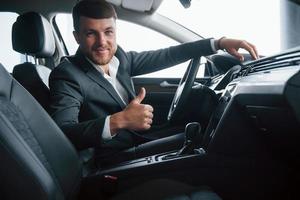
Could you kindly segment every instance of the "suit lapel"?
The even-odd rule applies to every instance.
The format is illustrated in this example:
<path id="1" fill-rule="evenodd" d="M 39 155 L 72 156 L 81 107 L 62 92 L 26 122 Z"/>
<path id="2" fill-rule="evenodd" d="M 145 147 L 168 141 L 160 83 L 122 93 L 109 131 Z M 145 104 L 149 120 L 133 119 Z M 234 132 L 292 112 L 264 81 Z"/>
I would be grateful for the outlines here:
<path id="1" fill-rule="evenodd" d="M 126 106 L 124 102 L 121 99 L 113 87 L 103 76 L 103 75 L 94 68 L 86 72 L 87 76 L 91 79 L 97 83 L 108 92 L 115 101 L 123 108 L 127 107 Z"/>
<path id="2" fill-rule="evenodd" d="M 119 67 L 117 75 L 117 78 L 122 86 L 123 86 L 128 93 L 129 103 L 134 97 L 135 99 L 135 93 L 133 88 L 134 88 L 131 81 L 131 78 L 128 73 L 126 73 L 124 69 L 122 67 Z M 121 66 L 121 62 L 120 65 Z"/>
<path id="3" fill-rule="evenodd" d="M 120 47 L 118 47 L 118 49 L 116 53 L 116 56 L 119 60 L 119 66 L 117 74 L 117 78 L 121 84 L 128 93 L 129 102 L 133 99 L 134 99 L 136 95 L 134 90 L 134 86 L 133 85 L 132 80 L 128 72 L 128 71 L 125 70 L 125 66 L 124 59 L 123 60 L 120 51 Z"/>
<path id="4" fill-rule="evenodd" d="M 78 50 L 75 57 L 74 57 L 76 64 L 76 66 L 80 67 L 92 81 L 96 82 L 99 86 L 106 90 L 115 101 L 120 105 L 122 109 L 126 107 L 125 103 L 123 102 L 113 87 L 103 76 L 99 71 L 92 66 L 80 52 L 79 50 Z"/>

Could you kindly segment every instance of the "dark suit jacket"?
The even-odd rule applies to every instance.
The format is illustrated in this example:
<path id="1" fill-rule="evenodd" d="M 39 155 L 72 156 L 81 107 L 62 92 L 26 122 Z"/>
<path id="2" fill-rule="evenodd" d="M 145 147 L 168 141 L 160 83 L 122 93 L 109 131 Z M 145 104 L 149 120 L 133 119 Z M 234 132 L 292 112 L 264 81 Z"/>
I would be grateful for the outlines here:
<path id="1" fill-rule="evenodd" d="M 51 101 L 50 110 L 54 119 L 68 137 L 73 143 L 77 149 L 84 149 L 86 148 L 105 145 L 101 138 L 101 134 L 103 129 L 106 116 L 123 110 L 126 107 L 111 85 L 86 59 L 79 49 L 75 55 L 63 60 L 52 72 L 49 80 Z M 209 39 L 187 43 L 163 49 L 152 51 L 138 52 L 126 52 L 119 47 L 115 55 L 119 59 L 120 63 L 117 75 L 118 80 L 129 94 L 129 101 L 135 97 L 135 93 L 131 77 L 152 72 L 173 66 L 194 57 L 208 55 L 213 53 Z M 132 146 L 132 141 L 129 137 L 122 138 L 122 134 L 118 134 L 113 140 L 125 141 L 123 148 Z"/>

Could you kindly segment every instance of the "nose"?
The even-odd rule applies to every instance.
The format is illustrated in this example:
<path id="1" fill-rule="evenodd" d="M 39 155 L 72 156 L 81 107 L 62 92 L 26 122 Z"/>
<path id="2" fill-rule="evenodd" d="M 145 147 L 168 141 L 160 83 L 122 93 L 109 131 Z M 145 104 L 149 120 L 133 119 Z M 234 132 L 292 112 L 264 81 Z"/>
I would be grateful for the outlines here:
<path id="1" fill-rule="evenodd" d="M 99 33 L 97 39 L 97 43 L 101 46 L 102 46 L 106 43 L 106 39 L 105 34 L 101 33 Z"/>

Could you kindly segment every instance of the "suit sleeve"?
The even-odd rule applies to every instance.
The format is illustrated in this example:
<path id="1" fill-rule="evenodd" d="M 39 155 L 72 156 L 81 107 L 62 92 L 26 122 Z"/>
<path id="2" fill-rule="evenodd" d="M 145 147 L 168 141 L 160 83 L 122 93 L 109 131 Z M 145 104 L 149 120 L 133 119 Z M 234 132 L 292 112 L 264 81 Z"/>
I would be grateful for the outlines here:
<path id="1" fill-rule="evenodd" d="M 72 73 L 62 67 L 58 66 L 51 72 L 49 80 L 51 104 L 50 105 L 50 111 L 52 116 L 54 120 L 78 150 L 101 145 L 101 139 L 102 141 L 101 133 L 104 127 L 105 117 L 87 121 L 79 123 L 78 115 L 79 117 L 80 107 L 82 106 L 83 102 L 84 95 L 80 87 L 80 83 L 72 75 Z"/>
<path id="2" fill-rule="evenodd" d="M 170 48 L 161 49 L 153 51 L 146 51 L 138 53 L 136 52 L 128 52 L 128 56 L 131 63 L 131 76 L 135 76 L 139 75 L 153 72 L 167 68 L 179 64 L 188 60 L 194 58 L 201 56 L 206 56 L 215 53 L 211 46 L 211 39 L 203 39 L 205 40 L 200 40 L 193 42 L 186 43 L 175 46 L 169 47 Z"/>

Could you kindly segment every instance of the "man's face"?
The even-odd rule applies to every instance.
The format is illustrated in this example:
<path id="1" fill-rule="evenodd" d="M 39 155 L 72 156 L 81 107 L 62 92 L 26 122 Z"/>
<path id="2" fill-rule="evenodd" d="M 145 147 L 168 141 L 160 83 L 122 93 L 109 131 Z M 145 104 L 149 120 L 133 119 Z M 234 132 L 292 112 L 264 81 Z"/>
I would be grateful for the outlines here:
<path id="1" fill-rule="evenodd" d="M 92 61 L 96 64 L 100 65 L 104 65 L 108 64 L 115 53 L 117 48 L 116 39 L 116 26 L 115 19 L 113 18 L 95 19 L 82 16 L 81 15 L 79 23 L 80 24 L 79 28 L 79 32 L 73 32 L 75 38 L 77 42 L 80 46 L 80 48 L 84 55 L 88 57 Z"/>

